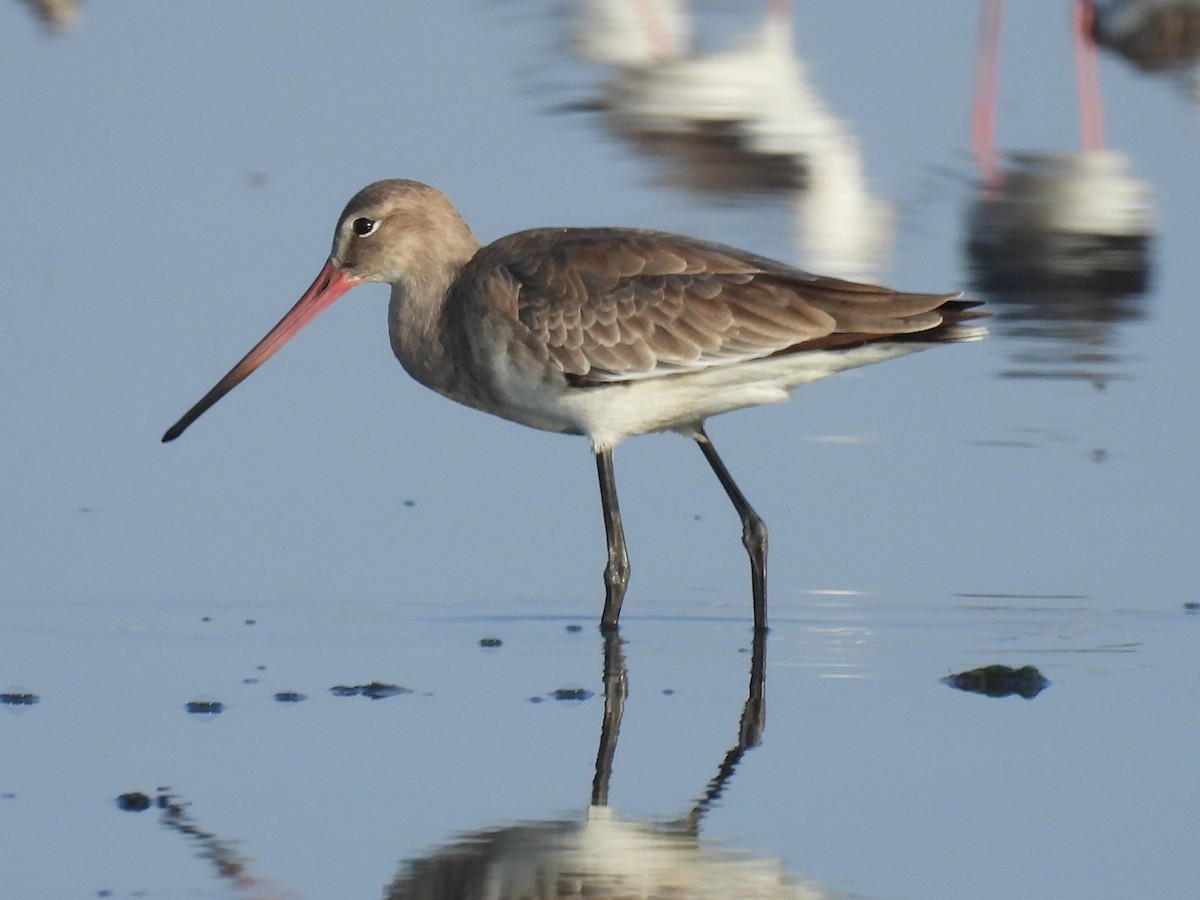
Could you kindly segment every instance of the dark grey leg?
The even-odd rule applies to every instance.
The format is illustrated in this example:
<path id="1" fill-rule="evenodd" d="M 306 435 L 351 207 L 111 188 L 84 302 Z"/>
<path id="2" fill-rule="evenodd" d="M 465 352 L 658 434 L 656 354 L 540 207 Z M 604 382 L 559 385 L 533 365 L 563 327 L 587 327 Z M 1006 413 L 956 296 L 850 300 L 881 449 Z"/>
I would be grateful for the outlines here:
<path id="1" fill-rule="evenodd" d="M 604 573 L 606 596 L 600 630 L 607 632 L 617 628 L 622 603 L 629 579 L 630 568 L 619 510 L 612 464 L 612 450 L 596 451 L 596 459 L 603 515 L 607 539 L 608 560 Z"/>
<path id="2" fill-rule="evenodd" d="M 749 555 L 751 569 L 754 627 L 756 631 L 765 631 L 767 627 L 766 602 L 766 576 L 767 530 L 764 522 L 752 508 L 734 481 L 702 427 L 698 426 L 693 436 L 733 504 L 741 519 L 743 527 L 742 541 Z"/>

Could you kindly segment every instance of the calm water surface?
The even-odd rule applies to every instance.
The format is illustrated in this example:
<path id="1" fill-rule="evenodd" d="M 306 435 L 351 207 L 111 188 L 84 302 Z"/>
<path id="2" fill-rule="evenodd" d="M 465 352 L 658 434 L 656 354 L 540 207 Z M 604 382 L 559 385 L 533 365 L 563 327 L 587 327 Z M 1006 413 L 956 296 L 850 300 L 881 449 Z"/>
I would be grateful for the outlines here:
<path id="1" fill-rule="evenodd" d="M 1193 897 L 1200 798 L 1196 585 L 1200 482 L 1196 473 L 1200 167 L 1194 80 L 1187 71 L 1145 74 L 1111 50 L 1099 56 L 1103 149 L 1082 122 L 1068 3 L 1008 4 L 997 49 L 993 153 L 973 154 L 970 133 L 982 4 L 801 2 L 752 63 L 705 82 L 688 58 L 762 41 L 762 5 L 707 2 L 632 29 L 605 3 L 422 1 L 341 11 L 305 1 L 280 14 L 226 1 L 195 8 L 88 5 L 68 33 L 45 34 L 20 3 L 0 9 L 3 179 L 9 290 L 0 310 L 0 529 L 0 881 L 13 897 L 463 897 L 465 888 L 423 894 L 427 875 L 598 891 L 671 884 L 695 897 Z M 616 456 L 634 575 L 623 615 L 624 702 L 605 811 L 590 810 L 597 757 L 618 691 L 598 632 L 604 545 L 591 459 L 584 442 L 525 431 L 447 403 L 406 379 L 387 349 L 383 289 L 338 305 L 179 442 L 163 448 L 158 435 L 284 312 L 323 262 L 337 211 L 356 188 L 380 177 L 416 177 L 446 190 L 483 240 L 536 224 L 626 224 L 695 233 L 824 271 L 920 290 L 966 290 L 994 311 L 989 339 L 846 374 L 806 388 L 789 404 L 714 419 L 709 433 L 771 530 L 772 629 L 765 647 L 765 721 L 747 730 L 751 656 L 746 565 L 734 514 L 691 443 L 669 435 L 630 442 Z M 1050 683 L 1032 699 L 961 693 L 940 679 L 989 664 L 1036 667 Z M 331 691 L 375 684 L 410 689 L 381 700 Z M 152 801 L 145 812 L 119 810 L 115 798 L 136 791 Z"/>

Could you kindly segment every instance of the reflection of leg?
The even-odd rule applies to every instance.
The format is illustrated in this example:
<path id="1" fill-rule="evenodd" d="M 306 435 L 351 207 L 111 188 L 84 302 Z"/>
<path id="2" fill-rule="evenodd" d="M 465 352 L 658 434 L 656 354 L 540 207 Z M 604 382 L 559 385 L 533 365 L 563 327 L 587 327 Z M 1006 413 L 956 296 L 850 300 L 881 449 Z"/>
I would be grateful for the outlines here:
<path id="1" fill-rule="evenodd" d="M 608 559 L 604 574 L 606 590 L 606 598 L 600 628 L 605 632 L 617 628 L 623 598 L 627 587 L 630 569 L 621 520 L 612 465 L 612 449 L 606 449 L 595 452 L 596 458 L 603 515 L 607 541 Z"/>
<path id="2" fill-rule="evenodd" d="M 606 806 L 608 802 L 609 785 L 625 700 L 628 692 L 627 670 L 625 665 L 621 639 L 615 630 L 608 630 L 604 636 L 604 714 L 594 776 L 591 802 L 592 806 Z"/>
<path id="3" fill-rule="evenodd" d="M 702 427 L 697 427 L 693 436 L 717 476 L 739 515 L 743 526 L 743 543 L 749 555 L 751 568 L 754 627 L 756 631 L 765 631 L 767 626 L 766 603 L 766 574 L 767 530 L 764 522 L 752 508 L 734 481 Z"/>
<path id="4" fill-rule="evenodd" d="M 729 750 L 719 766 L 717 773 L 708 784 L 704 794 L 688 814 L 687 821 L 692 831 L 697 830 L 701 817 L 721 795 L 746 751 L 761 744 L 761 736 L 765 726 L 765 647 L 767 634 L 765 630 L 756 630 L 753 636 L 749 686 L 747 697 L 740 720 L 737 743 Z"/>
<path id="5" fill-rule="evenodd" d="M 749 687 L 747 699 L 740 722 L 739 735 L 739 745 L 747 748 L 759 746 L 761 742 L 761 734 L 765 727 L 765 653 L 766 631 L 756 630 L 753 636 L 752 654 Z"/>
<path id="6" fill-rule="evenodd" d="M 1095 11 L 1093 3 L 1088 0 L 1073 0 L 1072 5 L 1073 34 L 1074 38 L 1077 86 L 1080 104 L 1082 148 L 1089 153 L 1102 150 L 1104 145 L 1103 130 L 1103 107 L 1099 84 L 1097 49 L 1093 33 Z"/>
<path id="7" fill-rule="evenodd" d="M 988 188 L 996 188 L 999 178 L 999 170 L 996 158 L 995 143 L 995 118 L 999 44 L 1004 0 L 985 0 L 983 7 L 980 40 L 976 63 L 976 80 L 971 119 L 971 140 L 972 152 L 984 186 Z"/>

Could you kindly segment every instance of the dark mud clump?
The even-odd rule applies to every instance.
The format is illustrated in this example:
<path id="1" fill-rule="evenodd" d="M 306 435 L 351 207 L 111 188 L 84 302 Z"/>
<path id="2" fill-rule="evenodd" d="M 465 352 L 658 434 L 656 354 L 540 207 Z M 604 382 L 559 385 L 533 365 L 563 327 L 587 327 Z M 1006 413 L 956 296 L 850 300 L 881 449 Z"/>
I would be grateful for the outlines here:
<path id="1" fill-rule="evenodd" d="M 593 692 L 583 688 L 561 688 L 552 692 L 551 695 L 554 699 L 562 701 L 582 701 L 588 699 L 593 696 Z"/>
<path id="2" fill-rule="evenodd" d="M 141 792 L 136 791 L 123 794 L 116 798 L 117 805 L 121 810 L 135 812 L 141 812 L 151 808 L 154 802 L 151 797 Z"/>
<path id="3" fill-rule="evenodd" d="M 348 686 L 342 685 L 331 687 L 331 692 L 336 696 L 364 696 L 374 700 L 382 699 L 398 695 L 413 693 L 412 689 L 393 684 L 387 684 L 374 681 L 367 685 Z"/>
<path id="4" fill-rule="evenodd" d="M 941 679 L 942 683 L 964 691 L 981 694 L 991 697 L 1002 697 L 1017 695 L 1027 699 L 1032 699 L 1051 684 L 1035 666 L 1029 665 L 1014 669 L 1008 666 L 996 664 L 954 674 Z"/>
<path id="5" fill-rule="evenodd" d="M 0 704 L 15 706 L 32 706 L 40 701 L 40 697 L 33 693 L 21 691 L 8 692 L 0 693 Z"/>
<path id="6" fill-rule="evenodd" d="M 221 701 L 213 700 L 195 700 L 187 703 L 185 707 L 186 711 L 191 714 L 202 715 L 217 715 L 224 711 L 224 705 Z"/>

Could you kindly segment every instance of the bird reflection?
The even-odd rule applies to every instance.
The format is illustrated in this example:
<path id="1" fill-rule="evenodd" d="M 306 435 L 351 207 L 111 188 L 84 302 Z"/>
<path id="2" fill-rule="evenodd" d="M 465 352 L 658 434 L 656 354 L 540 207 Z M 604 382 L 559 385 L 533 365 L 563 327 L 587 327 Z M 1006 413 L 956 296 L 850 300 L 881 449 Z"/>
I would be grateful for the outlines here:
<path id="1" fill-rule="evenodd" d="M 1092 21 L 1091 33 L 1098 44 L 1115 52 L 1146 73 L 1186 72 L 1191 75 L 1194 96 L 1200 83 L 1195 70 L 1200 60 L 1200 0 L 1110 0 L 1106 3 L 1086 2 Z"/>
<path id="2" fill-rule="evenodd" d="M 1120 376 L 1120 356 L 1113 348 L 1115 326 L 1145 316 L 1145 294 L 1149 278 L 1151 232 L 1147 186 L 1123 174 L 1124 158 L 1112 153 L 1015 154 L 998 188 L 979 197 L 970 212 L 968 247 L 974 286 L 995 307 L 1000 334 L 1038 341 L 1014 357 L 1019 367 L 1004 374 L 1021 377 L 1087 379 L 1099 387 Z"/>
<path id="3" fill-rule="evenodd" d="M 739 723 L 737 739 L 700 798 L 686 815 L 674 821 L 654 824 L 621 820 L 607 805 L 609 784 L 627 689 L 627 674 L 620 638 L 608 635 L 605 645 L 605 706 L 590 805 L 582 820 L 535 821 L 469 833 L 429 856 L 406 863 L 384 894 L 388 900 L 544 900 L 581 897 L 692 900 L 740 898 L 747 900 L 813 900 L 827 895 L 791 880 L 777 861 L 736 853 L 698 837 L 701 817 L 723 791 L 745 752 L 760 743 L 764 722 L 765 634 L 754 634 L 749 691 Z"/>
<path id="4" fill-rule="evenodd" d="M 160 811 L 159 821 L 162 826 L 183 836 L 193 842 L 198 856 L 211 864 L 213 874 L 237 896 L 249 900 L 273 900 L 290 895 L 279 883 L 262 878 L 254 872 L 254 860 L 243 851 L 238 841 L 225 838 L 203 826 L 191 812 L 189 803 L 166 787 L 159 787 L 157 797 L 152 801 L 143 794 L 128 794 L 117 800 L 122 809 L 140 811 L 150 808 L 152 802 Z"/>
<path id="5" fill-rule="evenodd" d="M 67 31 L 75 24 L 79 17 L 81 0 L 23 0 L 30 8 L 46 29 L 53 33 L 63 33 Z"/>
<path id="6" fill-rule="evenodd" d="M 1145 316 L 1145 295 L 1150 279 L 1153 230 L 1150 187 L 1127 173 L 1129 163 L 1122 154 L 1105 149 L 1090 4 L 1077 0 L 1074 4 L 1077 74 L 1081 111 L 1081 152 L 1014 152 L 1000 165 L 994 148 L 996 75 L 1002 0 L 985 0 L 972 128 L 973 148 L 981 178 L 979 193 L 969 209 L 966 248 L 975 289 L 995 306 L 998 333 L 1028 340 L 1014 357 L 1015 367 L 1003 374 L 1012 377 L 1085 379 L 1100 387 L 1121 376 L 1115 326 Z"/>
<path id="7" fill-rule="evenodd" d="M 802 266 L 850 278 L 869 279 L 877 275 L 891 237 L 890 210 L 867 187 L 861 152 L 848 124 L 833 116 L 812 86 L 794 48 L 791 0 L 768 0 L 762 23 L 723 52 L 702 53 L 691 50 L 692 27 L 686 5 L 678 0 L 577 0 L 572 43 L 579 56 L 611 68 L 600 99 L 590 106 L 602 111 L 607 129 L 638 152 L 659 162 L 662 183 L 707 196 L 738 199 L 753 193 L 784 199 L 794 219 Z"/>
<path id="8" fill-rule="evenodd" d="M 688 0 L 580 0 L 574 4 L 571 40 L 576 52 L 585 59 L 602 65 L 634 68 L 682 56 L 691 42 L 691 21 L 688 9 Z"/>

